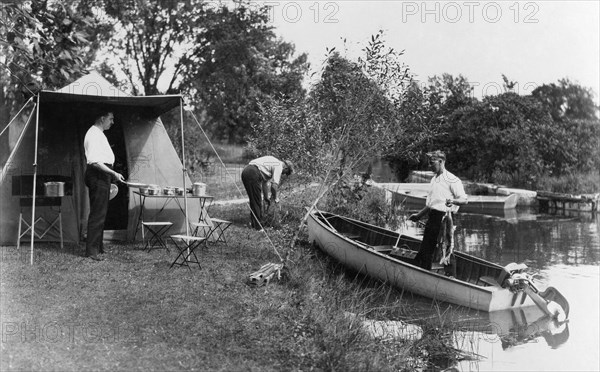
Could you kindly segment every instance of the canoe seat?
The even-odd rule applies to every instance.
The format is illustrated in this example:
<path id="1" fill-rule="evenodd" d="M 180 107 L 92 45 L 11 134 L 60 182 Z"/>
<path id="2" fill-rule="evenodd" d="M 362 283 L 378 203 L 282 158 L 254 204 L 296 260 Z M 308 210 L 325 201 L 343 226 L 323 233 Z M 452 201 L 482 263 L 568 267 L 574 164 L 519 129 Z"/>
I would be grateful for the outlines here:
<path id="1" fill-rule="evenodd" d="M 375 251 L 382 253 L 388 253 L 392 251 L 393 247 L 392 245 L 380 245 L 378 246 L 372 246 L 372 249 Z"/>
<path id="2" fill-rule="evenodd" d="M 415 259 L 416 256 L 418 252 L 409 249 L 401 248 L 400 248 L 392 250 L 389 254 L 390 256 L 400 258 L 411 259 Z"/>
<path id="3" fill-rule="evenodd" d="M 496 279 L 494 277 L 490 276 L 482 276 L 478 278 L 480 279 L 478 280 L 490 286 L 495 286 L 500 287 L 500 285 Z"/>
<path id="4" fill-rule="evenodd" d="M 349 239 L 356 240 L 356 239 L 360 239 L 361 237 L 360 235 L 349 233 L 342 233 L 343 236 Z"/>
<path id="5" fill-rule="evenodd" d="M 441 264 L 435 262 L 433 263 L 432 264 L 431 271 L 436 271 L 444 270 L 445 268 L 445 266 Z"/>

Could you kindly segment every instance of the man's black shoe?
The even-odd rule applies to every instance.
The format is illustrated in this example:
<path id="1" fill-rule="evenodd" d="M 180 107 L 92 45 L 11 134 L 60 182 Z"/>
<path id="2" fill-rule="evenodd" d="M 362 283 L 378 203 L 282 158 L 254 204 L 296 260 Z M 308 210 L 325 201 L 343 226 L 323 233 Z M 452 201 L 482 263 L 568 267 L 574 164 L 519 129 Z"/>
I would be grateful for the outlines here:
<path id="1" fill-rule="evenodd" d="M 97 261 L 102 261 L 105 259 L 96 255 L 90 255 L 92 256 L 87 256 L 91 259 Z"/>

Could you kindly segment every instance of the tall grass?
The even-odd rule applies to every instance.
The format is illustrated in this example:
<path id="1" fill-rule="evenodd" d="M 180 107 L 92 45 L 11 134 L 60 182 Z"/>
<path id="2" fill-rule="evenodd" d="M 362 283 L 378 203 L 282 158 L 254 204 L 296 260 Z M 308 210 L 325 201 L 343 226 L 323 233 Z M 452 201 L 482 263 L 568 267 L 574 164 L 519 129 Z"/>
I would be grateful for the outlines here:
<path id="1" fill-rule="evenodd" d="M 600 171 L 589 173 L 577 173 L 556 177 L 552 177 L 550 176 L 542 178 L 537 181 L 537 189 L 541 190 L 561 193 L 578 194 L 589 194 L 600 193 Z"/>

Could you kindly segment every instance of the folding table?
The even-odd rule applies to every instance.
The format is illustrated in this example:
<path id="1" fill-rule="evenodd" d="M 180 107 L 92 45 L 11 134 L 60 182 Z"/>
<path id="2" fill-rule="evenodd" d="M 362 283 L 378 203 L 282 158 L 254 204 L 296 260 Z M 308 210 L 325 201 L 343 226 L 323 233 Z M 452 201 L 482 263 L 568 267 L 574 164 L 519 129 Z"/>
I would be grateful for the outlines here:
<path id="1" fill-rule="evenodd" d="M 146 203 L 148 199 L 157 200 L 161 202 L 160 209 L 154 213 L 153 219 L 160 220 L 160 215 L 171 202 L 174 202 L 183 215 L 185 215 L 184 207 L 181 201 L 185 196 L 181 195 L 152 195 L 136 191 L 133 193 L 139 196 L 140 206 L 140 211 L 134 235 L 134 240 L 137 235 L 138 229 L 147 220 L 145 220 L 147 212 Z M 200 207 L 200 212 L 197 220 L 192 220 L 190 217 L 189 225 L 193 228 L 192 223 L 197 221 L 212 226 L 210 218 L 207 212 L 207 205 L 211 204 L 214 197 L 206 195 L 198 196 L 187 194 L 185 197 L 191 200 L 197 200 Z M 142 239 L 145 239 L 144 229 L 142 227 Z"/>

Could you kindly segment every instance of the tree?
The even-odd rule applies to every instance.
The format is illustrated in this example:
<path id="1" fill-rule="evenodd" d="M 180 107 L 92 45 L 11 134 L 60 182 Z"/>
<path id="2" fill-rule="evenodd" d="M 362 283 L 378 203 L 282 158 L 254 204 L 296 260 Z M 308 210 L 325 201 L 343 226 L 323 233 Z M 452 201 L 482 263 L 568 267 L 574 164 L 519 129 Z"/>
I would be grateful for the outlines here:
<path id="1" fill-rule="evenodd" d="M 535 89 L 530 95 L 541 102 L 550 112 L 554 121 L 557 122 L 570 119 L 585 120 L 591 120 L 598 119 L 598 111 L 599 107 L 594 103 L 594 94 L 592 89 L 583 87 L 578 84 L 573 83 L 567 79 L 562 79 L 556 84 L 545 84 Z"/>
<path id="2" fill-rule="evenodd" d="M 244 143 L 250 130 L 259 120 L 259 102 L 275 97 L 295 99 L 303 96 L 302 79 L 308 69 L 307 56 L 303 54 L 294 58 L 294 45 L 277 39 L 269 23 L 268 7 L 261 7 L 257 9 L 248 2 L 238 2 L 233 9 L 223 6 L 217 9 L 209 9 L 205 14 L 205 29 L 196 36 L 196 43 L 202 45 L 194 56 L 201 62 L 193 77 L 193 88 L 205 109 L 208 117 L 208 126 L 215 137 L 226 140 L 231 143 Z"/>
<path id="3" fill-rule="evenodd" d="M 72 1 L 67 4 L 57 1 L 48 1 L 35 0 L 23 3 L 13 2 L 4 4 L 0 9 L 2 20 L 0 24 L 0 80 L 2 84 L 0 91 L 0 123 L 8 123 L 9 119 L 20 107 L 24 101 L 23 93 L 30 95 L 37 92 L 28 92 L 30 86 L 47 89 L 55 89 L 63 86 L 83 75 L 95 57 L 95 43 L 90 40 L 102 40 L 110 26 L 97 19 L 93 10 L 93 2 L 85 1 Z M 2 151 L 8 151 L 7 135 L 2 137 Z M 5 153 L 0 159 L 5 159 Z"/>
<path id="4" fill-rule="evenodd" d="M 557 146 L 558 136 L 553 132 L 552 121 L 546 110 L 535 100 L 509 92 L 496 96 L 485 97 L 482 101 L 455 111 L 448 119 L 448 126 L 454 129 L 443 144 L 452 155 L 452 163 L 456 170 L 468 175 L 473 179 L 481 179 L 493 182 L 527 185 L 548 170 L 549 165 L 541 151 L 542 139 L 554 151 L 562 151 Z"/>
<path id="5" fill-rule="evenodd" d="M 587 172 L 598 169 L 600 165 L 600 121 L 598 117 L 598 107 L 594 102 L 594 92 L 589 88 L 585 88 L 566 79 L 562 79 L 556 84 L 546 84 L 537 88 L 532 92 L 531 96 L 545 107 L 549 112 L 554 122 L 554 130 L 561 138 L 556 145 L 557 151 L 551 146 L 544 147 L 553 149 L 546 152 L 547 160 L 552 163 L 552 173 L 558 175 L 567 174 L 575 172 Z"/>
<path id="6" fill-rule="evenodd" d="M 396 133 L 404 131 L 398 120 L 396 105 L 402 101 L 405 93 L 403 88 L 410 85 L 411 77 L 406 66 L 400 60 L 401 53 L 385 47 L 381 32 L 372 38 L 365 50 L 366 58 L 355 62 L 341 56 L 334 48 L 330 50 L 319 81 L 315 84 L 305 100 L 271 102 L 262 113 L 262 120 L 254 128 L 254 135 L 249 144 L 261 154 L 277 151 L 284 152 L 283 158 L 292 158 L 308 175 L 307 179 L 320 180 L 321 186 L 313 207 L 317 204 L 321 197 L 336 187 L 347 183 L 364 161 L 372 159 L 390 148 Z M 275 130 L 283 125 L 283 131 Z M 280 141 L 284 146 L 276 148 Z M 292 242 L 292 247 L 297 237 L 297 233 Z M 316 160 L 316 166 L 311 163 Z M 299 137 L 292 134 L 299 133 Z M 307 214 L 301 224 L 306 220 Z"/>
<path id="7" fill-rule="evenodd" d="M 118 67 L 123 71 L 134 94 L 184 93 L 194 98 L 194 106 L 200 116 L 207 118 L 207 128 L 212 130 L 215 137 L 234 143 L 242 143 L 252 124 L 258 121 L 258 102 L 265 97 L 278 94 L 290 97 L 297 94 L 304 94 L 301 84 L 303 76 L 308 67 L 306 54 L 293 58 L 294 46 L 278 39 L 268 24 L 268 7 L 256 7 L 250 0 L 241 0 L 228 4 L 194 0 L 177 1 L 167 0 L 152 1 L 148 0 L 105 0 L 104 8 L 117 24 L 118 37 L 114 38 L 107 47 L 110 52 L 120 56 L 117 60 Z"/>
<path id="8" fill-rule="evenodd" d="M 435 139 L 439 137 L 441 131 L 442 117 L 440 111 L 439 97 L 431 92 L 428 87 L 421 88 L 416 81 L 408 87 L 404 101 L 398 107 L 399 121 L 404 129 L 401 133 L 396 133 L 392 147 L 384 154 L 384 158 L 394 172 L 398 180 L 406 180 L 411 170 L 417 168 L 421 161 L 423 153 L 436 146 Z"/>
<path id="9" fill-rule="evenodd" d="M 204 14 L 208 5 L 205 1 L 197 0 L 174 1 L 170 0 L 104 0 L 103 7 L 107 15 L 111 17 L 115 25 L 115 36 L 106 45 L 110 57 L 107 64 L 123 71 L 127 78 L 131 90 L 134 95 L 150 95 L 179 92 L 186 82 L 185 78 L 199 61 L 194 56 L 203 45 L 196 43 L 196 36 L 204 26 Z"/>
<path id="10" fill-rule="evenodd" d="M 384 156 L 400 181 L 406 179 L 412 169 L 420 168 L 425 162 L 425 153 L 434 149 L 442 148 L 446 149 L 445 145 L 454 131 L 448 118 L 456 110 L 470 105 L 478 101 L 472 95 L 473 88 L 462 74 L 457 77 L 445 73 L 440 76 L 429 77 L 427 84 L 423 88 L 415 82 L 408 89 L 406 98 L 399 106 L 401 124 L 405 129 L 401 136 L 397 136 L 392 150 Z"/>

